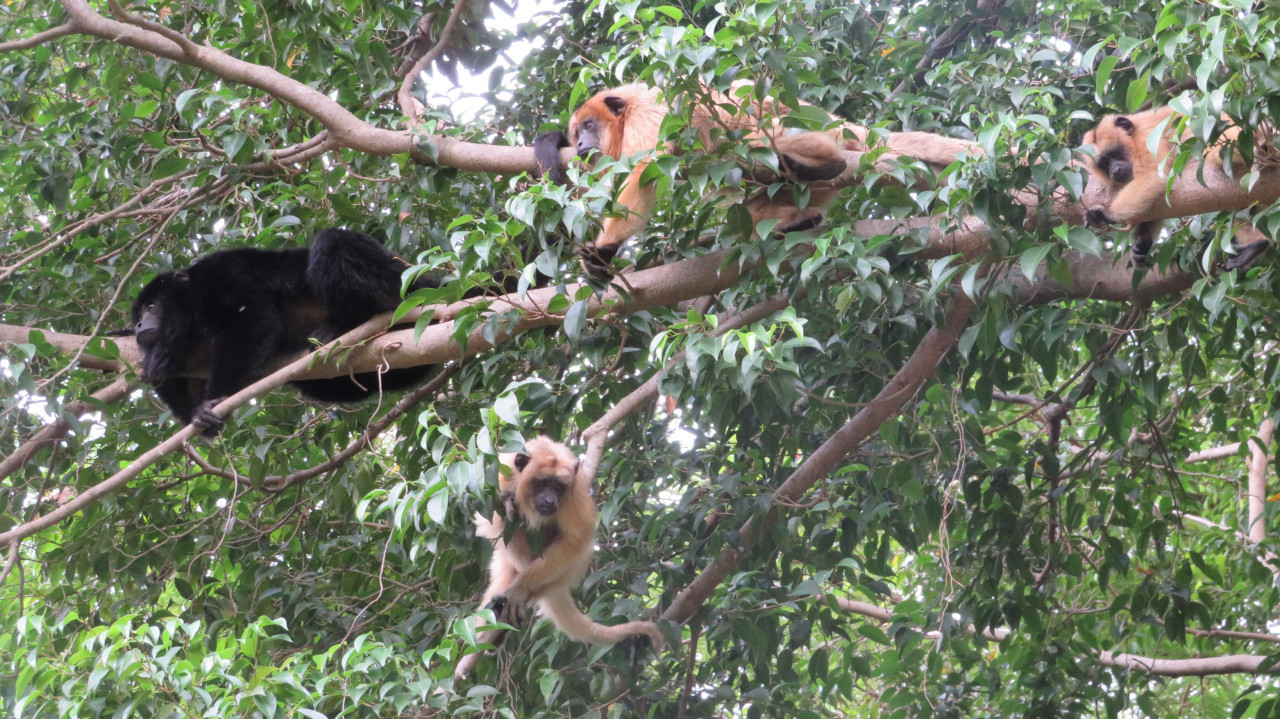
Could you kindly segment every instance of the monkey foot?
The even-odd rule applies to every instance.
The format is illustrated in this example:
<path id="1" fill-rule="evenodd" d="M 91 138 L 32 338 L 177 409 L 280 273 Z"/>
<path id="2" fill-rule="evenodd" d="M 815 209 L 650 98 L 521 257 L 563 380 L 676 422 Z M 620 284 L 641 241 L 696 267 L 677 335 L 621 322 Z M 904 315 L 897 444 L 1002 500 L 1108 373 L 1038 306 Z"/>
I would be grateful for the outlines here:
<path id="1" fill-rule="evenodd" d="M 574 251 L 580 256 L 584 270 L 589 276 L 602 280 L 610 280 L 615 276 L 609 264 L 617 254 L 617 247 L 594 245 L 577 246 Z"/>
<path id="2" fill-rule="evenodd" d="M 200 403 L 194 411 L 191 423 L 201 429 L 201 435 L 212 438 L 217 435 L 224 426 L 224 420 L 213 412 L 213 408 L 226 397 L 206 400 Z"/>
<path id="3" fill-rule="evenodd" d="M 513 601 L 503 593 L 493 598 L 486 607 L 493 612 L 497 621 L 517 627 L 522 624 L 525 607 L 524 603 Z"/>
<path id="4" fill-rule="evenodd" d="M 779 164 L 784 173 L 789 177 L 803 181 L 821 181 L 834 179 L 844 172 L 848 164 L 843 160 L 833 160 L 820 164 L 807 164 L 787 154 L 780 154 L 779 159 Z"/>
<path id="5" fill-rule="evenodd" d="M 1226 270 L 1230 271 L 1243 268 L 1247 268 L 1259 255 L 1267 251 L 1271 244 L 1269 240 L 1261 239 L 1239 248 L 1237 255 L 1229 261 L 1225 263 Z"/>
<path id="6" fill-rule="evenodd" d="M 778 224 L 775 230 L 780 236 L 792 232 L 811 230 L 819 226 L 824 218 L 822 212 L 809 208 L 796 212 Z"/>
<path id="7" fill-rule="evenodd" d="M 1106 229 L 1112 229 L 1116 223 L 1115 223 L 1105 214 L 1105 210 L 1099 207 L 1095 207 L 1086 211 L 1084 217 L 1084 227 Z"/>

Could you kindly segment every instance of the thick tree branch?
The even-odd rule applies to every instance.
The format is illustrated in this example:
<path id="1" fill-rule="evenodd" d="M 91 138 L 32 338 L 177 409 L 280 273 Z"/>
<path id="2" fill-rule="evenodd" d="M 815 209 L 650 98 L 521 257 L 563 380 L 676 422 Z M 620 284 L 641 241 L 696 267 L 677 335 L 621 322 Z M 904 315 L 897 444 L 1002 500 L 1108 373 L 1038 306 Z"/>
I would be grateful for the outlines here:
<path id="1" fill-rule="evenodd" d="M 1160 659 L 1128 654 L 1115 654 L 1111 652 L 1102 652 L 1096 657 L 1099 663 L 1152 675 L 1175 677 L 1199 677 L 1229 674 L 1273 674 L 1280 671 L 1278 666 L 1263 667 L 1265 656 L 1245 655 L 1230 655 L 1226 656 L 1184 659 Z"/>
<path id="2" fill-rule="evenodd" d="M 974 306 L 970 299 L 962 295 L 955 298 L 942 326 L 931 329 L 901 369 L 865 408 L 861 410 L 807 458 L 774 493 L 774 510 L 765 515 L 762 522 L 748 520 L 739 530 L 740 546 L 727 548 L 687 587 L 675 599 L 662 618 L 682 624 L 688 622 L 740 560 L 743 554 L 753 548 L 767 525 L 776 519 L 778 502 L 795 503 L 820 480 L 834 470 L 846 456 L 870 436 L 888 419 L 897 415 L 902 408 L 935 373 L 938 365 L 952 347 L 967 323 Z"/>
<path id="3" fill-rule="evenodd" d="M 70 25 L 77 32 L 114 42 L 207 71 L 223 79 L 259 89 L 279 100 L 302 110 L 324 125 L 336 143 L 347 148 L 382 156 L 412 152 L 414 137 L 410 132 L 377 128 L 361 120 L 322 92 L 288 77 L 273 69 L 246 62 L 208 45 L 197 46 L 191 54 L 181 45 L 163 34 L 105 17 L 95 12 L 86 0 L 60 0 L 71 17 Z M 437 146 L 439 164 L 459 169 L 514 174 L 536 168 L 532 148 L 492 146 L 464 142 L 435 135 L 429 140 Z"/>
<path id="4" fill-rule="evenodd" d="M 1190 464 L 1232 457 L 1238 454 L 1240 449 L 1241 444 L 1238 442 L 1198 451 L 1191 454 L 1184 460 L 1184 464 Z"/>
<path id="5" fill-rule="evenodd" d="M 90 338 L 82 335 L 74 335 L 31 327 L 0 324 L 0 350 L 8 350 L 15 345 L 32 342 L 32 333 L 41 333 L 44 341 L 67 354 L 73 355 L 83 350 Z M 142 356 L 131 338 L 113 338 L 120 352 L 120 360 L 109 360 L 82 353 L 77 362 L 86 368 L 111 372 L 122 372 L 130 366 L 137 367 L 140 363 Z"/>
<path id="6" fill-rule="evenodd" d="M 1250 541 L 1256 544 L 1265 541 L 1267 537 L 1267 530 L 1265 517 L 1267 493 L 1266 486 L 1270 466 L 1268 448 L 1271 443 L 1275 428 L 1275 420 L 1269 417 L 1261 423 L 1257 435 L 1249 440 L 1250 456 L 1248 463 L 1248 524 L 1247 533 Z"/>

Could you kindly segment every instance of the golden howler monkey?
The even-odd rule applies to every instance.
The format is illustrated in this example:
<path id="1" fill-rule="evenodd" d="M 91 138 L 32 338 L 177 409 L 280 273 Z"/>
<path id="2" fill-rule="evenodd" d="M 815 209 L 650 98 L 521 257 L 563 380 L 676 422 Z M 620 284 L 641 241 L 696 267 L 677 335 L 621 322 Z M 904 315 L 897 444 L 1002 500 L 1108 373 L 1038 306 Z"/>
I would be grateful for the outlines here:
<path id="1" fill-rule="evenodd" d="M 594 550 L 597 512 L 590 494 L 590 478 L 581 471 L 580 462 L 566 446 L 542 435 L 528 442 L 523 453 L 503 456 L 499 476 L 499 486 L 505 517 L 495 514 L 490 520 L 476 513 L 477 536 L 496 541 L 489 572 L 490 581 L 481 601 L 502 622 L 518 626 L 530 602 L 536 602 L 541 612 L 569 637 L 594 644 L 611 645 L 631 635 L 646 635 L 655 648 L 663 646 L 663 639 L 653 622 L 633 621 L 611 627 L 596 623 L 579 610 L 570 593 L 587 574 Z M 455 678 L 461 678 L 469 672 L 478 655 L 464 656 L 455 669 Z M 482 637 L 481 642 L 499 644 L 502 632 L 489 630 Z M 507 522 L 517 525 L 508 542 L 503 540 Z"/>
<path id="2" fill-rule="evenodd" d="M 1083 144 L 1094 146 L 1096 155 L 1089 165 L 1091 174 L 1112 192 L 1107 206 L 1089 208 L 1086 214 L 1086 224 L 1098 226 L 1133 222 L 1149 215 L 1152 209 L 1165 200 L 1167 177 L 1162 174 L 1161 163 L 1170 163 L 1176 119 L 1174 109 L 1167 107 L 1128 115 L 1108 115 L 1084 137 Z M 1237 222 L 1233 238 L 1238 254 L 1225 264 L 1228 270 L 1245 267 L 1271 244 L 1251 223 Z M 1163 225 L 1162 221 L 1144 220 L 1133 226 L 1131 251 L 1135 265 L 1149 264 L 1149 251 Z M 1240 130 L 1232 124 L 1224 132 L 1220 143 L 1210 148 L 1205 158 L 1205 172 L 1223 173 L 1222 144 L 1235 141 Z M 1157 145 L 1157 153 L 1153 155 L 1148 144 L 1150 133 L 1167 120 Z M 1241 162 L 1240 155 L 1234 154 L 1233 164 Z"/>
<path id="3" fill-rule="evenodd" d="M 601 91 L 580 106 L 570 120 L 568 139 L 561 133 L 545 133 L 535 140 L 535 152 L 541 168 L 564 175 L 559 169 L 558 149 L 572 144 L 581 158 L 595 151 L 616 159 L 649 152 L 659 145 L 661 123 L 669 109 L 658 100 L 658 90 L 638 83 Z M 712 91 L 710 100 L 694 107 L 692 122 L 704 147 L 711 149 L 713 131 L 740 131 L 753 144 L 770 146 L 778 152 L 780 168 L 790 178 L 806 181 L 831 180 L 846 169 L 842 149 L 862 149 L 862 142 L 854 138 L 842 140 L 843 131 L 790 133 L 775 119 L 760 126 L 759 119 L 785 109 L 774 101 L 754 102 L 744 108 L 740 98 Z M 602 231 L 593 245 L 580 249 L 586 269 L 593 275 L 609 277 L 608 265 L 624 241 L 642 231 L 656 204 L 656 190 L 639 182 L 647 162 L 640 162 L 625 180 L 617 200 L 627 211 L 626 216 L 604 218 Z M 754 225 L 765 219 L 778 219 L 777 231 L 782 233 L 812 228 L 821 222 L 824 208 L 838 194 L 835 188 L 811 188 L 809 205 L 801 210 L 785 189 L 771 197 L 761 194 L 746 203 Z M 670 145 L 667 150 L 674 153 L 680 149 Z"/>

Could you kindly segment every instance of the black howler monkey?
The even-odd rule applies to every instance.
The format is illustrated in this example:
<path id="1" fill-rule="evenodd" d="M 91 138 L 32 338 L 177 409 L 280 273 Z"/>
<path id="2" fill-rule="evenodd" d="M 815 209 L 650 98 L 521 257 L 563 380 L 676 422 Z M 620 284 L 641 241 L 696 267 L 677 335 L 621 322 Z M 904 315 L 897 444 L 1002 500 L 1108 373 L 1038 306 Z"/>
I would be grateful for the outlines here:
<path id="1" fill-rule="evenodd" d="M 260 378 L 273 362 L 311 348 L 311 338 L 327 343 L 379 313 L 394 309 L 400 302 L 401 273 L 408 265 L 371 237 L 358 232 L 332 228 L 321 231 L 310 248 L 275 250 L 244 248 L 217 251 L 199 259 L 187 269 L 162 273 L 145 286 L 131 307 L 131 328 L 143 353 L 142 374 L 179 421 L 197 424 L 206 436 L 216 435 L 224 422 L 211 411 L 218 402 Z M 364 399 L 380 389 L 401 389 L 423 380 L 432 367 L 422 366 L 327 379 L 298 380 L 291 383 L 306 396 L 324 402 L 350 402 Z M 419 278 L 410 289 L 439 286 L 435 279 Z M 207 378 L 183 376 L 195 372 L 207 372 Z"/>

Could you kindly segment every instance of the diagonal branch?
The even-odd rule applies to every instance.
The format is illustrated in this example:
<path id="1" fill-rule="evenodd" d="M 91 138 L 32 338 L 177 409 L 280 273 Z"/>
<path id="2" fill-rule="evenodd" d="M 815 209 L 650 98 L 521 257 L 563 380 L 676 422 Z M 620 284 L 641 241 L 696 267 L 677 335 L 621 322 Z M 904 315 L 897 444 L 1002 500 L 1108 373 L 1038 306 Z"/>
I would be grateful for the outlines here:
<path id="1" fill-rule="evenodd" d="M 44 43 L 75 32 L 75 28 L 69 23 L 63 24 L 28 37 L 0 43 L 0 53 L 29 49 Z"/>
<path id="2" fill-rule="evenodd" d="M 849 420 L 805 460 L 774 493 L 774 507 L 759 520 L 748 519 L 739 530 L 740 546 L 726 548 L 697 578 L 681 591 L 663 614 L 663 618 L 682 624 L 691 619 L 747 552 L 753 548 L 767 526 L 776 521 L 779 503 L 795 503 L 819 481 L 828 475 L 852 451 L 873 434 L 884 422 L 898 414 L 905 405 L 935 373 L 938 365 L 954 345 L 974 309 L 974 304 L 967 296 L 959 295 L 954 301 L 942 325 L 929 330 L 903 367 L 868 405 Z"/>
<path id="3" fill-rule="evenodd" d="M 56 421 L 43 427 L 18 447 L 13 453 L 0 459 L 0 479 L 5 479 L 24 466 L 42 449 L 63 439 L 71 429 L 71 422 L 67 417 L 76 417 L 91 411 L 104 404 L 113 404 L 122 400 L 132 388 L 126 377 L 118 377 L 112 383 L 90 395 L 90 400 L 75 401 L 65 406 Z"/>

